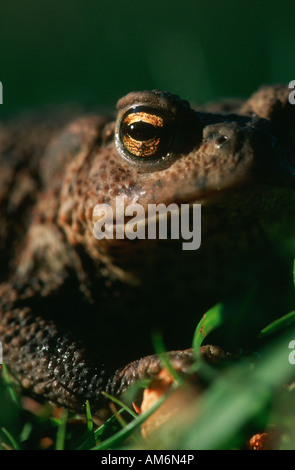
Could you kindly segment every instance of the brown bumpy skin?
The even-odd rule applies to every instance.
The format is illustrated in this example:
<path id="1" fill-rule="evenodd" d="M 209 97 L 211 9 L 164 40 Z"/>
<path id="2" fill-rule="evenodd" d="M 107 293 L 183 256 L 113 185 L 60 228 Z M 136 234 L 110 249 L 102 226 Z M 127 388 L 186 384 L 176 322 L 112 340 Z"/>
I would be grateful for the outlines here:
<path id="1" fill-rule="evenodd" d="M 294 109 L 288 100 L 289 89 L 278 86 L 262 88 L 244 103 L 224 103 L 193 110 L 188 103 L 173 95 L 156 91 L 131 93 L 118 102 L 116 118 L 87 113 L 78 116 L 65 112 L 58 115 L 17 117 L 0 124 L 0 339 L 4 348 L 4 359 L 13 375 L 27 392 L 82 413 L 87 398 L 94 414 L 100 415 L 107 405 L 102 390 L 119 396 L 138 379 L 154 376 L 161 370 L 161 362 L 153 353 L 151 334 L 156 329 L 162 331 L 173 367 L 185 373 L 195 359 L 190 348 L 193 330 L 204 311 L 218 301 L 228 303 L 233 325 L 236 304 L 255 284 L 263 294 L 255 303 L 252 314 L 235 334 L 219 334 L 218 343 L 228 349 L 249 344 L 245 323 L 250 335 L 273 318 L 265 317 L 272 310 L 277 315 L 285 313 L 293 301 L 291 267 L 294 255 L 295 175 Z M 93 210 L 96 204 L 106 203 L 114 207 L 117 196 L 125 196 L 125 205 L 136 202 L 146 208 L 149 203 L 177 204 L 197 202 L 202 204 L 202 245 L 197 251 L 182 250 L 182 240 L 97 240 L 93 233 Z M 170 133 L 153 160 L 130 157 L 120 139 L 121 121 L 131 107 L 144 107 L 167 118 Z M 200 351 L 209 362 L 229 357 L 222 349 L 205 345 Z"/>

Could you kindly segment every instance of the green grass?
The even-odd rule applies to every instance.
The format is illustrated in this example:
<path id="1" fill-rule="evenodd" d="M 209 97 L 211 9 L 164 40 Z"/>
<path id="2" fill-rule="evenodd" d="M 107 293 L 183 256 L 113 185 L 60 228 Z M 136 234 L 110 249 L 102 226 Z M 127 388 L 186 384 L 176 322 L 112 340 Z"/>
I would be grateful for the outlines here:
<path id="1" fill-rule="evenodd" d="M 267 430 L 278 429 L 281 436 L 276 448 L 281 449 L 295 449 L 295 429 L 293 412 L 295 408 L 294 365 L 290 364 L 289 357 L 293 350 L 289 346 L 290 340 L 295 339 L 295 311 L 291 312 L 261 330 L 260 339 L 267 340 L 267 345 L 259 349 L 259 353 L 245 357 L 240 361 L 219 370 L 204 363 L 198 354 L 199 348 L 208 334 L 216 328 L 222 325 L 222 303 L 212 307 L 203 317 L 196 328 L 192 343 L 196 351 L 196 368 L 198 373 L 208 384 L 206 391 L 188 404 L 188 420 L 177 419 L 169 421 L 146 441 L 140 430 L 143 424 L 167 399 L 166 394 L 150 409 L 139 416 L 123 402 L 111 397 L 113 416 L 103 424 L 97 425 L 92 417 L 90 406 L 86 402 L 86 418 L 77 416 L 63 409 L 57 409 L 47 404 L 37 405 L 23 398 L 11 382 L 7 369 L 3 367 L 0 389 L 0 448 L 16 450 L 21 449 L 75 449 L 79 450 L 132 449 L 176 449 L 180 450 L 205 449 L 243 449 L 251 435 Z M 155 349 L 163 359 L 163 363 L 169 370 L 170 366 L 160 336 L 154 340 Z M 185 387 L 185 380 L 176 375 L 174 385 L 168 396 L 175 390 Z M 240 311 L 250 308 L 247 298 Z"/>

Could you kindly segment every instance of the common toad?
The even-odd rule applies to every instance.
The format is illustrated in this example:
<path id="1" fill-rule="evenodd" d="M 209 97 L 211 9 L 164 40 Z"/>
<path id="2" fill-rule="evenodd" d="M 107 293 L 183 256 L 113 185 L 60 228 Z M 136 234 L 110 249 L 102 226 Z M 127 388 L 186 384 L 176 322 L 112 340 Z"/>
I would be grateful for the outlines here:
<path id="1" fill-rule="evenodd" d="M 179 351 L 190 346 L 194 327 L 206 309 L 218 301 L 228 302 L 233 313 L 237 303 L 255 284 L 262 295 L 253 305 L 250 318 L 246 322 L 251 336 L 264 325 L 270 310 L 276 315 L 284 314 L 292 301 L 291 267 L 295 252 L 294 233 L 295 197 L 295 143 L 294 139 L 295 109 L 288 101 L 289 90 L 281 85 L 262 88 L 245 102 L 216 103 L 193 110 L 188 103 L 173 95 L 156 91 L 132 92 L 117 102 L 117 118 L 89 113 L 72 119 L 67 115 L 10 119 L 0 125 L 0 246 L 1 250 L 0 321 L 0 338 L 4 347 L 4 359 L 13 374 L 27 391 L 81 412 L 86 399 L 90 400 L 92 412 L 98 414 L 104 402 L 101 391 L 105 390 L 118 395 L 137 378 L 157 374 L 160 366 L 156 356 L 138 359 L 152 353 L 151 333 L 155 328 L 163 333 L 166 347 L 175 351 L 170 355 L 174 365 L 184 368 L 194 360 L 192 350 Z M 182 240 L 97 240 L 93 233 L 93 208 L 100 203 L 113 205 L 117 196 L 124 196 L 126 204 L 137 202 L 146 207 L 150 203 L 202 203 L 202 242 L 199 250 L 181 250 Z M 229 338 L 218 336 L 219 345 L 232 347 L 248 344 L 249 336 L 236 326 L 235 334 Z M 220 350 L 204 346 L 202 352 L 207 358 Z"/>

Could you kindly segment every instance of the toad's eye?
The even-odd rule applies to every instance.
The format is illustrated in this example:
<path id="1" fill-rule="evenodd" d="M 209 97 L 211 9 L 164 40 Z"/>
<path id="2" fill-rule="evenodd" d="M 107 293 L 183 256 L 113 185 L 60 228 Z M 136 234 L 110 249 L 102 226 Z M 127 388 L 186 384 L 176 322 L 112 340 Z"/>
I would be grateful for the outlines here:
<path id="1" fill-rule="evenodd" d="M 137 106 L 127 111 L 122 117 L 119 125 L 118 134 L 119 143 L 121 150 L 127 157 L 143 161 L 149 161 L 163 158 L 168 154 L 169 146 L 171 139 L 173 118 L 167 113 L 159 113 L 159 111 L 141 106 Z"/>

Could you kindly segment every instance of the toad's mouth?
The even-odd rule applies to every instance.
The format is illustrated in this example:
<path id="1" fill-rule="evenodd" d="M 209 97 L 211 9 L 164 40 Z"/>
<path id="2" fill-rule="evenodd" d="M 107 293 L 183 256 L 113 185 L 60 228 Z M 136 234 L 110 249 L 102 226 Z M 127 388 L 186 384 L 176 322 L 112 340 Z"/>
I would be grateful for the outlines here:
<path id="1" fill-rule="evenodd" d="M 94 228 L 95 237 L 100 240 L 104 238 L 122 240 L 126 238 L 132 240 L 136 238 L 140 239 L 149 238 L 155 239 L 154 233 L 161 225 L 162 221 L 173 220 L 177 226 L 177 218 L 189 216 L 193 213 L 197 213 L 201 206 L 209 206 L 230 205 L 232 197 L 241 199 L 242 195 L 252 182 L 253 178 L 249 178 L 249 173 L 248 168 L 244 169 L 239 175 L 235 174 L 231 175 L 220 185 L 211 185 L 207 184 L 205 188 L 198 188 L 186 195 L 184 191 L 175 193 L 156 202 L 149 202 L 147 195 L 142 202 L 139 198 L 130 202 L 126 196 L 116 196 L 110 204 L 97 204 L 93 209 L 92 221 Z M 153 236 L 147 238 L 144 234 L 147 227 L 153 227 L 149 229 Z"/>

